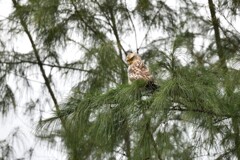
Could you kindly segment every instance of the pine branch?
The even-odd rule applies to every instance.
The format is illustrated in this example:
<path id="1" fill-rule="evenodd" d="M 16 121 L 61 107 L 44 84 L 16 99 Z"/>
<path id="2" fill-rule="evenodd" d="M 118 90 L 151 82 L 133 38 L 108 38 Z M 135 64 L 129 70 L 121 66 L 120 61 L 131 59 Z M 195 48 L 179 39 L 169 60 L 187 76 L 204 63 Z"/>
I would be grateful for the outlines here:
<path id="1" fill-rule="evenodd" d="M 120 39 L 119 34 L 117 29 L 116 20 L 112 9 L 109 9 L 111 21 L 112 23 L 112 29 L 117 42 L 117 46 L 119 50 L 120 57 L 122 60 L 122 49 L 124 52 L 126 57 L 127 55 L 127 54 L 122 45 Z"/>
<path id="2" fill-rule="evenodd" d="M 170 108 L 171 111 L 175 111 L 188 112 L 195 112 L 202 113 L 210 115 L 218 116 L 220 115 L 218 115 L 212 111 L 208 110 L 198 109 L 189 109 L 180 107 L 176 106 L 178 107 L 174 107 Z"/>
<path id="3" fill-rule="evenodd" d="M 157 153 L 158 160 L 162 160 L 161 156 L 158 150 L 157 144 L 154 139 L 153 135 L 150 129 L 150 121 L 147 125 L 147 130 L 150 136 L 150 138 L 152 142 L 152 144 L 154 148 L 156 155 Z"/>
<path id="4" fill-rule="evenodd" d="M 6 71 L 4 72 L 8 73 L 6 72 L 14 74 L 15 76 L 20 77 L 27 81 L 30 81 L 41 84 L 46 84 L 40 81 L 35 80 L 28 78 L 25 76 L 18 74 L 15 72 L 14 72 L 4 69 L 1 68 L 0 71 Z"/>
<path id="5" fill-rule="evenodd" d="M 154 139 L 153 134 L 151 130 L 150 123 L 151 123 L 151 119 L 148 119 L 148 122 L 146 124 L 146 130 L 150 137 L 150 139 L 152 142 L 153 147 L 158 159 L 158 160 L 162 160 L 161 156 L 159 152 L 157 144 Z M 143 111 L 144 118 L 146 119 L 147 117 L 145 111 Z"/>
<path id="6" fill-rule="evenodd" d="M 236 155 L 238 159 L 239 160 L 240 160 L 240 140 L 239 133 L 240 135 L 239 122 L 239 118 L 232 118 L 233 133 L 234 137 L 234 148 L 236 149 L 234 149 L 236 153 Z"/>
<path id="7" fill-rule="evenodd" d="M 179 106 L 176 106 L 172 107 L 168 110 L 172 111 L 176 111 L 187 112 L 193 112 L 205 114 L 218 117 L 225 117 L 229 118 L 236 117 L 240 117 L 239 115 L 223 114 L 219 114 L 214 112 L 214 111 L 202 109 L 192 109 L 184 108 Z"/>
<path id="8" fill-rule="evenodd" d="M 117 47 L 119 54 L 119 58 L 123 63 L 126 67 L 126 63 L 123 60 L 122 50 L 124 53 L 126 57 L 127 53 L 123 47 L 121 43 L 121 42 L 117 28 L 116 20 L 114 14 L 113 8 L 108 8 L 107 11 L 109 12 L 109 16 L 106 12 L 102 11 L 102 13 L 105 17 L 108 23 L 108 24 L 112 30 L 113 32 L 113 34 L 117 42 Z M 125 76 L 125 71 L 123 67 L 121 69 L 122 74 L 121 72 L 121 77 L 122 83 L 124 83 L 128 80 L 127 79 Z M 96 0 L 94 0 L 94 1 L 100 9 L 101 11 L 102 7 L 101 4 Z"/>
<path id="9" fill-rule="evenodd" d="M 99 31 L 92 27 L 89 23 L 89 21 L 88 23 L 79 11 L 74 1 L 72 0 L 71 1 L 71 6 L 72 4 L 75 11 L 75 14 L 79 16 L 78 17 L 85 26 L 92 32 L 96 35 L 100 35 L 99 38 L 102 42 L 106 42 L 106 40 L 104 36 L 103 38 L 103 34 Z"/>
<path id="10" fill-rule="evenodd" d="M 140 48 L 144 48 L 142 47 L 144 40 L 146 40 L 147 37 L 151 30 L 152 24 L 153 26 L 154 21 L 159 13 L 160 13 L 160 8 L 158 11 L 154 16 L 151 21 L 151 23 L 150 23 L 146 33 L 145 34 L 144 38 L 143 38 L 141 43 L 140 44 L 140 45 L 137 50 L 142 49 Z"/>
<path id="11" fill-rule="evenodd" d="M 229 150 L 225 152 L 216 158 L 216 160 L 220 160 L 227 159 L 231 156 L 229 156 L 233 151 L 234 153 L 234 149 L 229 149 Z"/>
<path id="12" fill-rule="evenodd" d="M 33 49 L 34 54 L 37 61 L 37 63 L 39 67 L 45 82 L 45 84 L 48 89 L 50 95 L 54 103 L 55 108 L 58 116 L 60 119 L 64 129 L 66 130 L 65 122 L 61 116 L 60 117 L 61 110 L 60 112 L 60 108 L 54 93 L 50 83 L 50 81 L 47 76 L 43 67 L 43 64 L 40 58 L 39 53 L 37 49 L 36 45 L 30 32 L 28 28 L 27 24 L 24 20 L 22 13 L 21 14 L 20 12 L 18 17 L 20 21 L 20 23 L 23 28 L 23 29 L 29 40 Z M 22 10 L 21 9 L 21 7 L 16 0 L 12 0 L 13 4 L 14 7 L 16 11 Z"/>
<path id="13" fill-rule="evenodd" d="M 231 23 L 223 13 L 219 12 L 220 14 L 225 20 L 234 30 L 236 33 L 240 34 L 240 33 L 237 28 L 232 24 L 234 23 Z M 223 28 L 221 27 L 220 25 L 221 29 Z"/>
<path id="14" fill-rule="evenodd" d="M 122 49 L 126 57 L 127 53 L 123 47 L 120 40 L 119 34 L 117 29 L 116 20 L 113 12 L 113 8 L 108 8 L 108 11 L 110 15 L 107 15 L 104 11 L 103 13 L 108 22 L 108 23 L 112 30 L 117 42 L 117 47 L 119 51 L 120 57 L 122 60 Z M 100 3 L 96 0 L 95 1 L 95 2 L 101 10 L 102 7 Z"/>
<path id="15" fill-rule="evenodd" d="M 126 146 L 126 155 L 129 160 L 131 160 L 131 146 L 130 135 L 127 121 L 126 123 L 126 131 L 124 137 L 125 144 Z"/>
<path id="16" fill-rule="evenodd" d="M 226 63 L 226 59 L 224 54 L 223 51 L 222 47 L 220 34 L 219 27 L 219 21 L 216 16 L 215 6 L 212 0 L 208 0 L 210 13 L 211 13 L 212 22 L 213 28 L 214 26 L 215 38 L 216 44 L 219 58 L 220 60 L 220 65 L 224 68 L 222 69 L 227 69 Z"/>
<path id="17" fill-rule="evenodd" d="M 78 68 L 71 67 L 58 65 L 50 64 L 42 63 L 43 66 L 47 66 L 53 68 L 65 69 L 78 71 L 85 72 L 92 72 L 91 70 L 87 70 Z M 23 60 L 18 61 L 14 62 L 10 61 L 1 61 L 0 59 L 0 64 L 5 64 L 16 65 L 26 63 L 37 65 L 38 65 L 38 62 L 37 61 Z"/>

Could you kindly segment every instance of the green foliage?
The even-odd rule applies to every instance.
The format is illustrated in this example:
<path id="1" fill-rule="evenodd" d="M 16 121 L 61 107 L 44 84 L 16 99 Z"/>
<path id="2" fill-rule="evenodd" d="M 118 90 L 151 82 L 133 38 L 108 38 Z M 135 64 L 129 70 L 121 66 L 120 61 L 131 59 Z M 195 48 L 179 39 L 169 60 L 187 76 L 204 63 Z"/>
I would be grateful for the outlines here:
<path id="1" fill-rule="evenodd" d="M 168 34 L 171 34 L 175 29 L 177 27 L 174 21 L 176 21 L 176 17 L 177 13 L 170 7 L 163 2 L 161 1 L 157 1 L 154 3 L 153 1 L 147 0 L 138 0 L 137 3 L 135 10 L 138 16 L 140 16 L 141 19 L 143 24 L 147 27 L 151 27 L 162 28 L 164 32 L 168 32 Z"/>
<path id="2" fill-rule="evenodd" d="M 83 64 L 89 67 L 90 71 L 89 73 L 88 71 L 88 78 L 83 81 L 79 83 L 79 85 L 82 89 L 82 91 L 87 90 L 85 91 L 91 92 L 95 91 L 100 92 L 110 88 L 111 87 L 116 86 L 116 84 L 122 83 L 127 81 L 127 78 L 125 74 L 126 72 L 125 64 L 116 53 L 116 51 L 112 42 L 108 42 L 110 43 L 100 43 L 98 46 L 90 48 L 85 54 L 85 58 L 84 61 L 88 63 Z"/>
<path id="3" fill-rule="evenodd" d="M 228 132 L 229 126 L 224 122 L 232 117 L 239 116 L 235 114 L 236 110 L 232 112 L 228 110 L 234 108 L 222 103 L 230 100 L 226 100 L 223 92 L 219 90 L 219 84 L 223 84 L 218 77 L 222 74 L 217 71 L 200 67 L 192 68 L 185 67 L 177 70 L 175 77 L 164 80 L 161 84 L 161 89 L 150 96 L 144 89 L 145 82 L 137 81 L 131 85 L 125 85 L 119 86 L 104 93 L 97 93 L 84 97 L 80 96 L 76 90 L 63 106 L 62 113 L 69 125 L 68 131 L 64 134 L 66 144 L 75 151 L 72 155 L 80 155 L 86 159 L 92 156 L 97 157 L 101 159 L 113 153 L 117 155 L 119 147 L 124 148 L 125 138 L 127 131 L 131 136 L 131 155 L 132 159 L 146 158 L 155 159 L 158 157 L 166 158 L 191 159 L 195 157 L 201 149 L 193 147 L 200 138 L 202 142 L 199 147 L 210 144 L 214 150 L 219 135 L 223 135 Z M 238 100 L 231 95 L 231 100 L 239 106 Z M 190 141 L 188 138 L 190 132 L 194 135 Z M 200 127 L 202 134 L 197 134 Z M 74 150 L 75 146 L 79 149 Z M 226 77 L 232 77 L 227 74 Z M 123 148 L 120 152 L 124 152 Z M 79 140 L 77 143 L 75 139 Z"/>

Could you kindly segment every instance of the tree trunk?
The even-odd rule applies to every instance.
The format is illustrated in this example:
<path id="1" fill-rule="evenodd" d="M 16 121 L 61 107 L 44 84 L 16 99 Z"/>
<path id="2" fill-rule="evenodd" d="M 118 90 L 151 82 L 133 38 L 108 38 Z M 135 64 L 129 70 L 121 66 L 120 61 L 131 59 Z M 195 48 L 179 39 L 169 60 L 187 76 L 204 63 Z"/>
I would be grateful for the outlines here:
<path id="1" fill-rule="evenodd" d="M 217 50 L 218 55 L 219 57 L 220 65 L 223 69 L 227 69 L 226 62 L 226 58 L 223 51 L 221 43 L 221 40 L 219 28 L 219 21 L 216 16 L 215 6 L 212 0 L 208 0 L 209 8 L 211 16 L 212 23 L 214 30 L 215 35 L 215 39 Z"/>
<path id="2" fill-rule="evenodd" d="M 240 160 L 240 141 L 239 132 L 240 134 L 239 129 L 239 122 L 238 118 L 232 118 L 232 123 L 234 135 L 235 150 L 237 158 L 239 160 Z"/>
<path id="3" fill-rule="evenodd" d="M 126 157 L 127 155 L 128 160 L 131 160 L 131 143 L 129 130 L 127 121 L 126 123 L 126 128 L 124 129 L 126 129 L 124 137 L 125 145 Z"/>

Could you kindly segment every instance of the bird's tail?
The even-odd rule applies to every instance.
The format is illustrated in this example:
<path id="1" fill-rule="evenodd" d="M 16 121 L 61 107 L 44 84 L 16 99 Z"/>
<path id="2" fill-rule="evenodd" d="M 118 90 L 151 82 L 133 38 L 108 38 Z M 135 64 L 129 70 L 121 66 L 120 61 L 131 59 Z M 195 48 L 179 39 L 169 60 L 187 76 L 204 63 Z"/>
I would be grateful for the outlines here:
<path id="1" fill-rule="evenodd" d="M 157 85 L 152 81 L 148 81 L 148 82 L 145 87 L 146 89 L 147 90 L 151 92 L 152 93 L 160 88 L 161 87 Z"/>

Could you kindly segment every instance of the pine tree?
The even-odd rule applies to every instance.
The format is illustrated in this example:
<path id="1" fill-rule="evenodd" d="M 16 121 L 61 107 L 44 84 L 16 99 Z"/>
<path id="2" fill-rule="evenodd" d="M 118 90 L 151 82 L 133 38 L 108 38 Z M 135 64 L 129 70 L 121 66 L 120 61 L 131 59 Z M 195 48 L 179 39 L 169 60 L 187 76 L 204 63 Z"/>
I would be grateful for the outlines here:
<path id="1" fill-rule="evenodd" d="M 127 159 L 132 160 L 145 159 L 200 159 L 204 157 L 211 159 L 240 159 L 239 109 L 240 101 L 238 61 L 239 57 L 239 32 L 234 20 L 239 18 L 239 8 L 240 4 L 239 0 L 225 1 L 210 0 L 206 3 L 189 0 L 182 0 L 174 5 L 160 0 L 137 0 L 135 4 L 120 0 L 50 0 L 34 0 L 22 1 L 12 0 L 13 11 L 10 16 L 0 22 L 0 32 L 10 37 L 0 38 L 0 89 L 2 94 L 0 98 L 0 109 L 5 116 L 11 107 L 18 109 L 20 103 L 15 96 L 24 89 L 30 89 L 35 87 L 28 75 L 36 74 L 37 78 L 41 77 L 40 87 L 47 96 L 31 97 L 27 103 L 29 111 L 36 107 L 50 105 L 54 111 L 52 117 L 45 118 L 39 117 L 36 135 L 40 139 L 49 143 L 54 142 L 54 138 L 60 137 L 62 141 L 62 148 L 66 150 L 68 158 L 73 160 L 86 159 Z M 131 85 L 127 84 L 127 67 L 124 61 L 127 49 L 124 39 L 133 36 L 135 41 L 130 43 L 142 57 L 151 69 L 160 88 L 152 94 L 147 94 L 144 88 L 145 82 L 137 81 Z M 31 47 L 31 51 L 24 53 L 17 50 L 12 43 L 24 35 Z M 7 159 L 12 157 L 13 153 L 8 142 L 0 140 L 1 152 L 0 159 Z M 63 101 L 60 96 L 63 81 L 70 86 L 71 90 L 68 97 Z M 70 62 L 64 59 L 66 53 L 76 49 L 78 53 L 75 60 Z M 9 85 L 10 76 L 14 77 L 13 81 L 16 85 Z M 33 153 L 31 147 L 28 153 Z M 16 86 L 21 88 L 14 91 Z"/>

